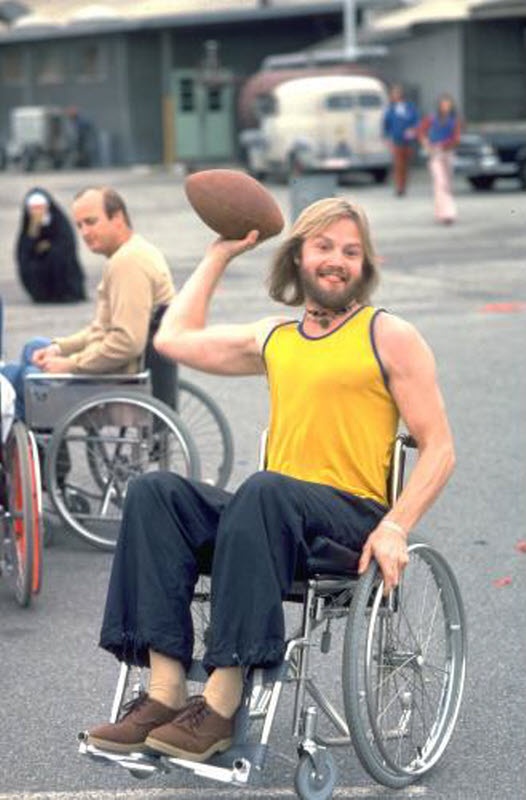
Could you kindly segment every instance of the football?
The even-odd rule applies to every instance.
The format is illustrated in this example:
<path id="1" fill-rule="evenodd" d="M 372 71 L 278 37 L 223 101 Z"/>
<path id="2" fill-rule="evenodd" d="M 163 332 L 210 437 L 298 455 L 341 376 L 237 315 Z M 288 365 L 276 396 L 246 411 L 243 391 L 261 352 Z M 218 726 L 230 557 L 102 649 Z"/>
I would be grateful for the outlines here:
<path id="1" fill-rule="evenodd" d="M 280 233 L 284 226 L 284 219 L 278 204 L 268 190 L 252 177 L 241 171 L 226 169 L 211 169 L 193 173 L 186 178 L 185 189 L 189 202 L 206 225 L 226 239 L 242 239 L 252 230 L 257 229 L 260 234 L 258 241 L 262 241 Z"/>

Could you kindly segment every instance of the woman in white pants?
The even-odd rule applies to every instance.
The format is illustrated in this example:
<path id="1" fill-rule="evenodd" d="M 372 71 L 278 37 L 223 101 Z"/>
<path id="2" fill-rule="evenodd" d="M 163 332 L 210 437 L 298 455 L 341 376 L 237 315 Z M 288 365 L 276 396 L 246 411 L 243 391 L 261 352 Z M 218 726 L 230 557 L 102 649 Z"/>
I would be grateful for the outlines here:
<path id="1" fill-rule="evenodd" d="M 419 133 L 421 142 L 429 157 L 428 164 L 433 186 L 435 216 L 438 222 L 445 224 L 452 224 L 456 218 L 457 212 L 452 189 L 453 165 L 453 152 L 459 141 L 461 127 L 461 123 L 452 98 L 445 93 L 439 99 L 436 112 L 425 117 L 421 124 Z"/>

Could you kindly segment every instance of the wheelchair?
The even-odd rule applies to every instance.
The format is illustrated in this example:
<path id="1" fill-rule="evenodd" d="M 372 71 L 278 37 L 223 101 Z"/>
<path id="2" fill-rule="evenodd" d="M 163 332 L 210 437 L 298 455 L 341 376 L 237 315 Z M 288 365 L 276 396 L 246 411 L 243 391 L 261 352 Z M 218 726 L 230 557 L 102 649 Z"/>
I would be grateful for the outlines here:
<path id="1" fill-rule="evenodd" d="M 129 480 L 148 471 L 168 469 L 188 477 L 200 477 L 199 456 L 188 428 L 172 409 L 151 395 L 150 375 L 148 370 L 132 375 L 52 375 L 41 373 L 25 376 L 26 421 L 35 437 L 44 465 L 44 484 L 53 509 L 67 528 L 89 543 L 101 549 L 113 550 L 118 533 L 126 491 Z"/>
<path id="2" fill-rule="evenodd" d="M 13 589 L 16 600 L 21 607 L 29 606 L 34 596 L 40 592 L 42 584 L 42 499 L 40 467 L 35 438 L 22 421 L 14 419 L 14 392 L 3 376 L 0 382 L 0 459 L 0 577 L 4 577 Z M 0 360 L 2 360 L 3 305 L 0 297 Z M 12 395 L 12 406 L 10 397 L 4 408 L 3 392 L 7 387 Z"/>
<path id="3" fill-rule="evenodd" d="M 39 593 L 42 585 L 42 532 L 41 528 L 42 510 L 40 470 L 35 438 L 22 421 L 14 420 L 4 444 L 0 438 L 0 576 L 5 577 L 13 589 L 16 600 L 21 607 L 29 606 L 33 597 Z"/>
<path id="4" fill-rule="evenodd" d="M 190 478 L 199 478 L 222 487 L 229 479 L 233 463 L 233 439 L 227 420 L 217 403 L 200 388 L 178 378 L 176 367 L 156 353 L 152 344 L 156 321 L 152 321 L 144 358 L 144 370 L 135 374 L 82 375 L 34 373 L 25 376 L 26 423 L 34 434 L 44 465 L 45 486 L 53 509 L 67 528 L 89 543 L 101 549 L 113 550 L 118 533 L 128 481 L 145 472 L 161 469 L 173 471 Z"/>
<path id="5" fill-rule="evenodd" d="M 233 743 L 229 750 L 200 763 L 143 752 L 121 755 L 88 745 L 86 733 L 79 734 L 79 752 L 101 764 L 118 764 L 138 779 L 182 768 L 202 777 L 245 788 L 258 782 L 268 756 L 271 731 L 285 686 L 294 686 L 292 733 L 297 742 L 296 793 L 302 800 L 329 800 L 337 783 L 337 766 L 332 751 L 340 747 L 344 753 L 351 745 L 364 768 L 375 781 L 394 789 L 404 788 L 432 770 L 442 756 L 452 736 L 462 700 L 466 668 L 466 625 L 461 595 L 454 574 L 444 558 L 433 547 L 421 541 L 409 545 L 409 561 L 398 587 L 385 597 L 382 577 L 375 562 L 360 578 L 357 573 L 359 555 L 322 537 L 312 547 L 307 576 L 296 582 L 286 600 L 300 616 L 298 627 L 288 635 L 283 663 L 271 669 L 252 668 L 247 671 L 242 704 L 236 715 Z M 188 680 L 200 683 L 207 679 L 199 659 L 205 646 L 208 621 L 209 586 L 206 577 L 200 577 L 192 608 L 196 646 Z M 115 723 L 130 701 L 146 690 L 145 671 L 122 663 L 109 719 Z M 416 443 L 405 433 L 396 438 L 389 485 L 391 502 L 399 495 L 402 486 L 406 454 Z M 341 685 L 332 680 L 329 688 L 320 688 L 315 676 L 336 670 L 328 655 L 341 657 Z"/>

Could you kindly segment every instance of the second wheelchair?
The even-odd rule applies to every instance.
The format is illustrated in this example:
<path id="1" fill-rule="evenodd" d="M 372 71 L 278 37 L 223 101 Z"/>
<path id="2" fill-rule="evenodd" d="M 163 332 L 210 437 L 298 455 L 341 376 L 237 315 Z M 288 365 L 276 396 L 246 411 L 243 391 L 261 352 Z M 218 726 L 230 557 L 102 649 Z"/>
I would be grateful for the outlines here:
<path id="1" fill-rule="evenodd" d="M 173 470 L 192 478 L 200 476 L 199 454 L 189 430 L 176 412 L 150 394 L 150 373 L 146 371 L 136 375 L 71 376 L 51 376 L 41 373 L 26 377 L 26 421 L 35 437 L 45 464 L 45 488 L 57 513 L 70 529 L 88 542 L 104 549 L 113 549 L 118 531 L 127 485 L 130 479 L 146 472 L 161 469 Z"/>
<path id="2" fill-rule="evenodd" d="M 128 480 L 144 473 L 160 469 L 174 471 L 189 478 L 200 478 L 222 487 L 228 482 L 233 464 L 233 439 L 228 423 L 218 404 L 199 387 L 178 378 L 172 365 L 154 360 L 142 373 L 127 375 L 51 375 L 40 373 L 27 375 L 25 381 L 26 420 L 36 439 L 45 464 L 45 486 L 55 511 L 68 528 L 91 544 L 103 549 L 113 549 L 118 532 Z"/>

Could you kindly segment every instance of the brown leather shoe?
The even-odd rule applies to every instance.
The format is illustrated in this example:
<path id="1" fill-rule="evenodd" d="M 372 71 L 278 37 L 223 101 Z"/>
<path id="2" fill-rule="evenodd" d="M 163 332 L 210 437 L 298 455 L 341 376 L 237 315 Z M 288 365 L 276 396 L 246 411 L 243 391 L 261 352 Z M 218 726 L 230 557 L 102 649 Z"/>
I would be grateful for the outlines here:
<path id="1" fill-rule="evenodd" d="M 203 696 L 199 695 L 190 698 L 186 706 L 178 712 L 172 721 L 151 731 L 146 740 L 146 746 L 153 750 L 170 756 L 198 762 L 204 761 L 217 752 L 222 752 L 228 749 L 232 742 L 233 726 L 233 720 L 224 718 L 213 710 L 207 703 Z"/>
<path id="2" fill-rule="evenodd" d="M 107 723 L 96 727 L 88 732 L 87 743 L 103 749 L 121 753 L 128 753 L 145 750 L 145 740 L 151 730 L 163 725 L 173 718 L 179 712 L 151 698 L 145 692 L 123 708 L 124 714 L 117 723 Z"/>

